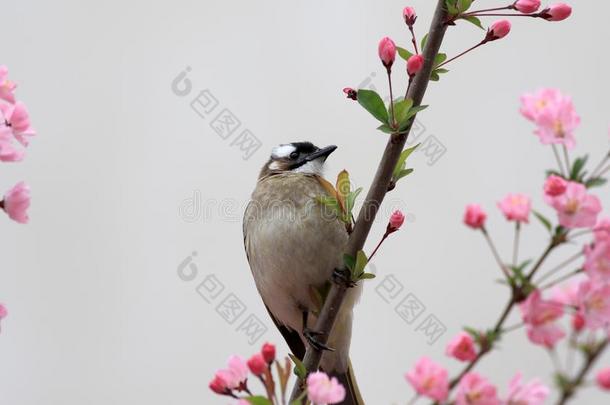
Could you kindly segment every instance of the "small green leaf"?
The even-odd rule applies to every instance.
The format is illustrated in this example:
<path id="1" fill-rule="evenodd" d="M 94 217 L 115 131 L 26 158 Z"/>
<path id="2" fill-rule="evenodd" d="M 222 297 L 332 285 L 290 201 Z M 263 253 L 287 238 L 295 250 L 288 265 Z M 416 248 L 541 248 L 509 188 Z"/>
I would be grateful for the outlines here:
<path id="1" fill-rule="evenodd" d="M 549 232 L 550 233 L 552 234 L 553 230 L 552 222 L 540 213 L 536 211 L 533 211 L 534 216 L 538 219 Z"/>
<path id="2" fill-rule="evenodd" d="M 358 196 L 362 191 L 362 187 L 357 189 L 349 193 L 346 199 L 346 210 L 348 215 L 351 216 L 352 211 L 355 203 L 355 201 Z"/>
<path id="3" fill-rule="evenodd" d="M 589 157 L 585 155 L 584 157 L 578 158 L 574 161 L 570 175 L 570 180 L 577 181 L 581 180 L 581 172 L 585 165 Z"/>
<path id="4" fill-rule="evenodd" d="M 447 55 L 444 53 L 438 53 L 436 57 L 435 56 L 434 67 L 438 66 L 444 62 L 446 59 L 447 61 Z"/>
<path id="5" fill-rule="evenodd" d="M 479 28 L 483 30 L 485 30 L 485 28 L 482 24 L 481 20 L 475 16 L 466 16 L 461 18 L 471 23 Z"/>
<path id="6" fill-rule="evenodd" d="M 435 69 L 434 72 L 435 72 L 440 75 L 440 74 L 444 74 L 449 72 L 450 71 L 444 68 L 438 68 L 440 69 Z"/>
<path id="7" fill-rule="evenodd" d="M 357 253 L 355 268 L 354 266 L 354 270 L 353 275 L 357 280 L 364 272 L 364 270 L 368 262 L 368 259 L 365 253 L 361 250 Z"/>
<path id="8" fill-rule="evenodd" d="M 432 71 L 430 77 L 430 81 L 438 82 L 440 80 L 440 76 L 439 75 L 436 71 Z"/>
<path id="9" fill-rule="evenodd" d="M 394 131 L 388 124 L 384 124 L 380 126 L 377 129 L 383 132 L 388 134 L 392 134 Z"/>
<path id="10" fill-rule="evenodd" d="M 445 3 L 448 13 L 453 16 L 459 14 L 459 11 L 457 7 L 457 0 L 445 0 Z"/>
<path id="11" fill-rule="evenodd" d="M 272 402 L 266 398 L 262 396 L 253 396 L 245 398 L 250 404 L 255 405 L 272 405 Z"/>
<path id="12" fill-rule="evenodd" d="M 363 273 L 359 278 L 360 280 L 373 279 L 377 276 L 376 275 L 371 273 Z"/>
<path id="13" fill-rule="evenodd" d="M 400 155 L 394 170 L 393 173 L 393 177 L 396 178 L 400 175 L 400 173 L 404 170 L 406 166 L 406 162 L 408 158 L 417 148 L 420 144 L 417 144 L 412 147 L 405 149 Z"/>
<path id="14" fill-rule="evenodd" d="M 602 186 L 606 184 L 607 183 L 607 179 L 599 177 L 595 178 L 593 178 L 586 181 L 585 186 L 588 188 L 592 188 Z"/>
<path id="15" fill-rule="evenodd" d="M 357 96 L 359 104 L 362 106 L 378 120 L 384 124 L 389 124 L 389 119 L 388 112 L 383 101 L 379 95 L 375 91 L 371 90 L 362 89 L 358 90 L 358 94 Z"/>
<path id="16" fill-rule="evenodd" d="M 294 372 L 294 373 L 299 379 L 303 380 L 306 378 L 307 372 L 307 371 L 302 361 L 292 354 L 290 352 L 288 355 L 295 365 Z"/>
<path id="17" fill-rule="evenodd" d="M 404 123 L 408 120 L 408 115 L 413 105 L 413 99 L 405 99 L 395 103 L 394 108 L 395 119 L 399 126 L 402 127 Z"/>
<path id="18" fill-rule="evenodd" d="M 413 56 L 413 53 L 401 47 L 396 47 L 397 51 L 400 57 L 406 61 L 412 56 Z"/>
<path id="19" fill-rule="evenodd" d="M 421 41 L 421 52 L 423 53 L 427 44 L 429 34 L 425 34 Z"/>
<path id="20" fill-rule="evenodd" d="M 344 254 L 343 259 L 345 266 L 353 272 L 353 270 L 355 267 L 356 263 L 356 259 L 352 256 L 348 254 Z"/>
<path id="21" fill-rule="evenodd" d="M 402 131 L 406 129 L 410 123 L 410 119 L 414 117 L 415 115 L 424 110 L 429 106 L 427 105 L 419 105 L 421 106 L 412 107 L 409 111 L 406 118 L 403 123 L 404 124 L 400 127 L 400 131 Z"/>
<path id="22" fill-rule="evenodd" d="M 460 12 L 464 12 L 468 10 L 471 7 L 473 0 L 458 0 L 457 4 L 457 8 L 458 8 Z"/>
<path id="23" fill-rule="evenodd" d="M 410 174 L 415 170 L 411 168 L 408 169 L 405 169 L 400 171 L 398 175 L 394 178 L 395 181 L 399 180 L 404 177 L 408 176 Z"/>

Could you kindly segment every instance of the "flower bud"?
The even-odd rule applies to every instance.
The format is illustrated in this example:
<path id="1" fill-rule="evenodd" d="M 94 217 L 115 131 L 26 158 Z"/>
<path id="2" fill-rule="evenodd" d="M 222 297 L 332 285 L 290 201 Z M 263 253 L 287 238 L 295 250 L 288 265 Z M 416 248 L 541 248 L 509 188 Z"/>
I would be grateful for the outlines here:
<path id="1" fill-rule="evenodd" d="M 391 216 L 387 227 L 388 231 L 392 232 L 396 231 L 403 225 L 405 217 L 403 213 L 399 210 L 396 210 Z"/>
<path id="2" fill-rule="evenodd" d="M 343 91 L 346 95 L 348 99 L 357 100 L 357 92 L 355 89 L 348 87 L 347 87 L 343 89 Z"/>
<path id="3" fill-rule="evenodd" d="M 261 353 L 266 362 L 270 364 L 271 363 L 275 360 L 276 353 L 276 349 L 275 345 L 269 343 L 265 343 L 261 349 Z"/>
<path id="4" fill-rule="evenodd" d="M 421 55 L 413 55 L 408 59 L 407 64 L 407 70 L 408 74 L 410 77 L 414 76 L 423 68 L 424 62 L 424 57 Z"/>
<path id="5" fill-rule="evenodd" d="M 492 24 L 488 29 L 486 40 L 491 41 L 497 40 L 503 38 L 508 35 L 511 29 L 511 23 L 507 20 L 499 20 Z"/>
<path id="6" fill-rule="evenodd" d="M 597 385 L 601 388 L 605 390 L 610 390 L 610 368 L 606 368 L 601 370 L 597 373 L 596 378 Z"/>
<path id="7" fill-rule="evenodd" d="M 383 64 L 386 68 L 390 69 L 395 60 L 396 54 L 396 47 L 394 42 L 389 37 L 385 37 L 380 41 L 378 49 L 379 56 Z"/>
<path id="8" fill-rule="evenodd" d="M 227 387 L 226 381 L 220 376 L 216 375 L 213 380 L 209 383 L 209 388 L 215 393 L 221 395 L 226 395 L 229 391 Z"/>
<path id="9" fill-rule="evenodd" d="M 406 25 L 411 28 L 415 23 L 417 18 L 417 15 L 413 7 L 405 7 L 403 11 L 403 15 Z"/>
<path id="10" fill-rule="evenodd" d="M 466 207 L 463 222 L 468 226 L 473 229 L 481 229 L 484 227 L 487 215 L 483 210 L 478 204 L 471 204 Z"/>
<path id="11" fill-rule="evenodd" d="M 541 3 L 541 0 L 518 0 L 513 4 L 513 8 L 521 12 L 522 13 L 528 14 L 536 12 L 540 7 Z"/>
<path id="12" fill-rule="evenodd" d="M 571 322 L 571 326 L 575 332 L 581 332 L 584 327 L 586 323 L 586 321 L 583 315 L 579 313 L 577 313 L 572 316 Z"/>
<path id="13" fill-rule="evenodd" d="M 258 353 L 250 358 L 247 362 L 248 367 L 254 376 L 259 376 L 263 374 L 267 368 L 268 365 L 264 358 L 262 354 Z"/>
<path id="14" fill-rule="evenodd" d="M 540 16 L 548 21 L 561 21 L 566 19 L 571 16 L 572 11 L 572 7 L 564 3 L 559 3 L 554 5 L 553 5 L 540 12 Z"/>
<path id="15" fill-rule="evenodd" d="M 556 175 L 550 175 L 547 179 L 544 185 L 544 192 L 546 196 L 552 197 L 556 197 L 564 194 L 567 188 L 567 181 L 561 177 Z"/>

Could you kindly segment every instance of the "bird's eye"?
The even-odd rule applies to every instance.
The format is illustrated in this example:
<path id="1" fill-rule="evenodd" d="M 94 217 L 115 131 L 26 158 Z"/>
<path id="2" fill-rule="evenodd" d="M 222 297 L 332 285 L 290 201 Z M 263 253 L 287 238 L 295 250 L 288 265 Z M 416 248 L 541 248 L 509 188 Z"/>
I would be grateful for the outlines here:
<path id="1" fill-rule="evenodd" d="M 299 154 L 299 153 L 295 151 L 294 153 L 293 151 L 290 155 L 290 159 L 293 159 L 294 160 L 298 158 Z"/>

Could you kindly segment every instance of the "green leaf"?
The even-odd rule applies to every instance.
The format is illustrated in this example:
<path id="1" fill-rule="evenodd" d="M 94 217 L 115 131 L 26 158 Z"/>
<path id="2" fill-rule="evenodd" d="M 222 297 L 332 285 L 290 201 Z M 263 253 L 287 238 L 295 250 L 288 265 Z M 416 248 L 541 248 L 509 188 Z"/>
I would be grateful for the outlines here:
<path id="1" fill-rule="evenodd" d="M 583 156 L 585 157 L 578 158 L 574 161 L 570 175 L 570 180 L 577 181 L 581 180 L 581 172 L 584 167 L 585 166 L 588 159 L 587 155 Z"/>
<path id="2" fill-rule="evenodd" d="M 294 373 L 299 379 L 303 380 L 306 378 L 307 372 L 307 371 L 302 361 L 292 354 L 290 352 L 288 355 L 295 365 L 294 372 Z"/>
<path id="3" fill-rule="evenodd" d="M 421 105 L 416 107 L 412 107 L 409 111 L 405 120 L 404 120 L 403 124 L 400 128 L 400 132 L 401 131 L 405 130 L 408 126 L 410 122 L 410 119 L 414 117 L 415 115 L 424 110 L 429 106 L 427 105 Z"/>
<path id="4" fill-rule="evenodd" d="M 457 7 L 457 0 L 445 0 L 445 4 L 448 12 L 451 16 L 459 14 L 459 11 Z"/>
<path id="5" fill-rule="evenodd" d="M 316 200 L 318 202 L 322 205 L 332 210 L 333 213 L 337 214 L 341 214 L 342 210 L 340 204 L 336 198 L 331 196 L 318 196 L 317 195 Z"/>
<path id="6" fill-rule="evenodd" d="M 250 404 L 255 405 L 272 405 L 272 402 L 266 398 L 262 396 L 253 396 L 245 398 Z"/>
<path id="7" fill-rule="evenodd" d="M 346 210 L 348 215 L 351 216 L 352 211 L 355 203 L 355 201 L 358 196 L 362 191 L 362 187 L 357 189 L 349 193 L 346 199 Z"/>
<path id="8" fill-rule="evenodd" d="M 438 68 L 440 69 L 435 69 L 434 72 L 436 72 L 438 74 L 444 74 L 449 72 L 450 71 L 444 68 Z"/>
<path id="9" fill-rule="evenodd" d="M 416 149 L 420 144 L 417 144 L 412 147 L 405 149 L 400 155 L 392 175 L 393 178 L 397 178 L 400 174 L 405 168 L 406 166 L 406 162 L 408 158 Z"/>
<path id="10" fill-rule="evenodd" d="M 461 18 L 471 23 L 479 28 L 483 30 L 486 30 L 481 21 L 478 17 L 474 16 L 466 16 Z"/>
<path id="11" fill-rule="evenodd" d="M 440 76 L 439 75 L 436 71 L 432 71 L 430 77 L 430 81 L 438 82 L 440 80 Z"/>
<path id="12" fill-rule="evenodd" d="M 355 268 L 354 266 L 354 269 L 353 276 L 357 279 L 361 278 L 360 277 L 364 272 L 364 270 L 368 262 L 368 259 L 365 253 L 361 250 L 357 253 Z"/>
<path id="13" fill-rule="evenodd" d="M 388 134 L 392 134 L 394 131 L 388 124 L 384 124 L 380 126 L 377 129 L 383 132 Z"/>
<path id="14" fill-rule="evenodd" d="M 399 124 L 399 128 L 403 126 L 404 122 L 408 120 L 408 115 L 413 105 L 413 99 L 404 99 L 394 104 L 394 113 L 396 122 Z"/>
<path id="15" fill-rule="evenodd" d="M 404 48 L 400 47 L 396 47 L 398 53 L 400 57 L 406 61 L 412 56 L 414 54 Z"/>
<path id="16" fill-rule="evenodd" d="M 607 183 L 607 179 L 599 177 L 595 178 L 593 178 L 586 181 L 585 186 L 588 188 L 592 188 L 602 186 L 606 184 Z"/>
<path id="17" fill-rule="evenodd" d="M 348 254 L 344 254 L 343 257 L 343 261 L 346 267 L 352 271 L 352 272 L 356 265 L 356 258 Z"/>
<path id="18" fill-rule="evenodd" d="M 373 279 L 377 276 L 376 275 L 371 273 L 363 273 L 359 278 L 360 280 Z"/>
<path id="19" fill-rule="evenodd" d="M 434 67 L 435 67 L 441 64 L 446 60 L 447 60 L 447 55 L 444 53 L 438 53 L 436 57 L 435 56 Z"/>
<path id="20" fill-rule="evenodd" d="M 553 227 L 551 221 L 544 216 L 540 213 L 534 210 L 533 213 L 534 215 L 552 235 L 553 232 Z"/>
<path id="21" fill-rule="evenodd" d="M 458 8 L 460 12 L 464 12 L 468 10 L 471 6 L 473 2 L 473 0 L 458 0 L 457 4 L 457 8 Z"/>
<path id="22" fill-rule="evenodd" d="M 357 96 L 359 104 L 362 106 L 378 120 L 384 124 L 389 124 L 389 119 L 388 112 L 382 99 L 376 92 L 372 90 L 360 89 Z"/>
<path id="23" fill-rule="evenodd" d="M 423 53 L 424 50 L 426 46 L 428 39 L 429 34 L 425 34 L 421 41 L 421 52 Z"/>
<path id="24" fill-rule="evenodd" d="M 408 176 L 410 174 L 415 170 L 411 168 L 408 169 L 405 169 L 400 171 L 398 175 L 394 178 L 394 181 L 397 181 L 404 177 Z"/>

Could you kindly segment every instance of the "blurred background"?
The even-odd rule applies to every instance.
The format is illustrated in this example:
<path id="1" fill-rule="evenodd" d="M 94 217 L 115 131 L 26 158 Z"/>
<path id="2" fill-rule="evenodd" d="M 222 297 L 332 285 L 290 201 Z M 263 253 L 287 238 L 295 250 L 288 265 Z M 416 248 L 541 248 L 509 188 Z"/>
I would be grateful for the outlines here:
<path id="1" fill-rule="evenodd" d="M 427 30 L 435 2 L 427 1 L 243 1 L 102 2 L 21 0 L 2 4 L 0 63 L 8 65 L 12 79 L 20 84 L 16 96 L 27 104 L 37 133 L 22 164 L 3 164 L 0 189 L 5 190 L 22 179 L 32 186 L 33 202 L 27 227 L 1 218 L 0 300 L 10 310 L 0 333 L 0 403 L 16 405 L 61 404 L 224 404 L 230 401 L 211 395 L 206 384 L 232 353 L 250 357 L 265 341 L 278 343 L 280 354 L 288 351 L 258 298 L 243 251 L 241 218 L 260 169 L 275 144 L 304 140 L 340 146 L 328 162 L 327 177 L 333 180 L 341 169 L 348 168 L 356 185 L 367 189 L 387 140 L 369 115 L 340 92 L 344 86 L 367 87 L 388 94 L 377 53 L 377 41 L 388 34 L 404 47 L 410 40 L 400 12 L 407 4 L 417 8 L 419 37 Z M 501 276 L 481 235 L 461 225 L 465 204 L 479 202 L 490 212 L 489 229 L 503 256 L 510 257 L 513 232 L 495 206 L 508 191 L 531 194 L 535 208 L 554 218 L 541 196 L 544 170 L 555 165 L 552 152 L 532 134 L 533 126 L 518 114 L 520 94 L 542 87 L 557 87 L 572 95 L 583 122 L 577 133 L 577 155 L 590 153 L 595 164 L 608 149 L 609 110 L 606 40 L 610 35 L 607 19 L 610 4 L 573 0 L 574 17 L 563 23 L 516 19 L 510 35 L 449 66 L 451 72 L 429 87 L 425 102 L 432 106 L 420 115 L 412 140 L 424 144 L 411 161 L 417 171 L 390 194 L 366 247 L 369 251 L 381 236 L 392 208 L 408 213 L 405 227 L 387 241 L 371 266 L 379 277 L 366 283 L 364 295 L 355 313 L 352 359 L 365 398 L 373 404 L 404 404 L 414 394 L 402 375 L 424 354 L 457 372 L 462 365 L 444 356 L 445 343 L 464 326 L 492 327 L 509 294 L 497 281 Z M 538 375 L 551 385 L 551 360 L 545 351 L 530 345 L 521 329 L 504 338 L 499 351 L 482 362 L 479 369 L 506 393 L 509 379 L 520 369 L 528 380 Z M 452 56 L 479 41 L 484 33 L 468 23 L 450 29 L 442 50 Z M 547 240 L 544 228 L 534 221 L 524 230 L 521 258 L 537 258 Z M 604 404 L 609 397 L 589 387 L 573 403 Z M 572 254 L 579 247 L 571 246 L 552 257 L 547 268 Z M 594 191 L 610 207 L 608 188 Z M 502 1 L 485 1 L 480 6 L 504 5 Z M 407 81 L 398 74 L 397 89 Z M 418 311 L 403 310 L 411 302 Z M 520 321 L 516 312 L 508 324 Z"/>

